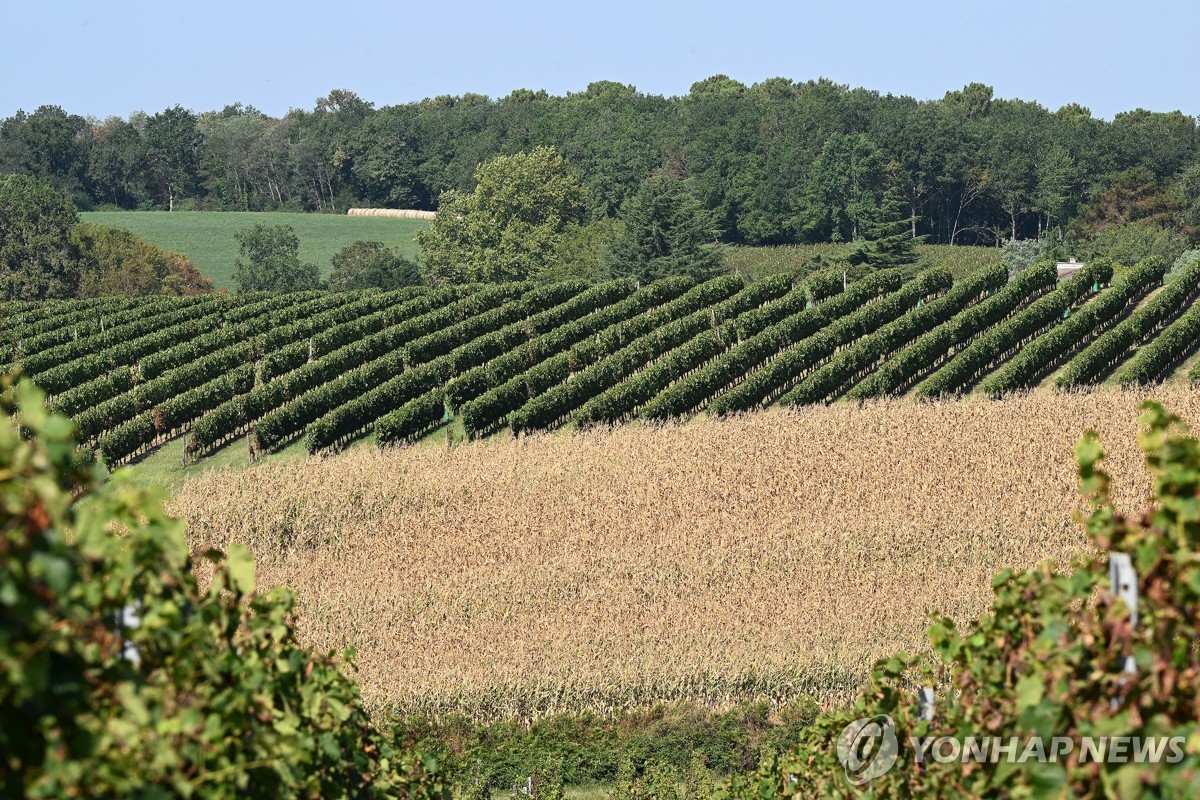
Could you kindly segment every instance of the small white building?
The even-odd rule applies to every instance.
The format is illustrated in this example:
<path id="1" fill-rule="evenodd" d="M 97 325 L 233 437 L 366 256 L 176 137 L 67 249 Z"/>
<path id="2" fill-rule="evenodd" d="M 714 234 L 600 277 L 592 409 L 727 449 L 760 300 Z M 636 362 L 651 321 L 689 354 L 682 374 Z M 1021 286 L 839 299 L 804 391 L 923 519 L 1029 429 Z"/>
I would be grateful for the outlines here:
<path id="1" fill-rule="evenodd" d="M 1078 262 L 1073 256 L 1066 262 L 1057 262 L 1057 277 L 1060 281 L 1072 275 L 1085 267 L 1086 263 Z"/>

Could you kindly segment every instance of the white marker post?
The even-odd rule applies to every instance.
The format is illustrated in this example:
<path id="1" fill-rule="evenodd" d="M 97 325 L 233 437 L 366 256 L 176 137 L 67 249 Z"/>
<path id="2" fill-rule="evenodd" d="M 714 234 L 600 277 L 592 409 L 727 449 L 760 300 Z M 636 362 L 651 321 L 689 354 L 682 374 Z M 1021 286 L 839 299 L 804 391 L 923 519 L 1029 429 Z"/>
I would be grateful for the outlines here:
<path id="1" fill-rule="evenodd" d="M 1136 572 L 1132 564 L 1131 558 L 1128 554 L 1114 552 L 1109 555 L 1109 572 L 1112 595 L 1122 598 L 1130 611 L 1130 620 L 1133 627 L 1137 627 L 1138 619 L 1138 584 Z M 1136 673 L 1136 665 L 1132 656 L 1126 656 L 1124 669 L 1128 673 Z"/>
<path id="2" fill-rule="evenodd" d="M 1112 595 L 1122 598 L 1130 611 L 1131 626 L 1136 627 L 1138 620 L 1138 585 L 1136 572 L 1133 567 L 1129 554 L 1113 552 L 1109 557 L 1109 571 Z M 1133 656 L 1127 656 L 1124 661 L 1123 670 L 1128 675 L 1136 674 L 1137 670 Z M 1111 699 L 1111 708 L 1116 709 L 1124 702 L 1124 695 Z M 1124 685 L 1129 678 L 1122 678 L 1119 683 Z"/>
<path id="3" fill-rule="evenodd" d="M 121 657 L 132 663 L 136 667 L 140 662 L 140 655 L 138 645 L 127 638 L 126 633 L 140 626 L 141 620 L 141 605 L 139 601 L 123 607 L 118 618 L 118 626 L 122 643 Z"/>
<path id="4" fill-rule="evenodd" d="M 933 720 L 934 713 L 934 706 L 935 696 L 933 687 L 929 686 L 925 686 L 920 689 L 918 695 L 918 718 L 928 722 Z"/>

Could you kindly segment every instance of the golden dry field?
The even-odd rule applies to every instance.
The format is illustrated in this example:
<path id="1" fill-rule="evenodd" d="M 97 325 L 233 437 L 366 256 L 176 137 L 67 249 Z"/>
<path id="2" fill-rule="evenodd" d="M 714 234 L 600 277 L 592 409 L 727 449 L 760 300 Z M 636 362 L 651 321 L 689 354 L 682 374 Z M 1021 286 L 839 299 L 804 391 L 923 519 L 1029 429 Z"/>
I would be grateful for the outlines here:
<path id="1" fill-rule="evenodd" d="M 210 472 L 188 481 L 171 507 L 189 520 L 194 547 L 248 543 L 260 562 L 260 586 L 284 585 L 296 590 L 301 638 L 322 649 L 356 646 L 362 688 L 371 706 L 402 711 L 462 711 L 479 718 L 534 717 L 552 711 L 587 708 L 602 711 L 685 697 L 718 707 L 759 695 L 780 703 L 807 693 L 826 703 L 846 696 L 879 656 L 922 647 L 927 612 L 935 610 L 964 621 L 987 607 L 991 577 L 998 569 L 1069 557 L 1087 546 L 1071 515 L 1079 505 L 1072 448 L 1087 428 L 1100 430 L 1119 505 L 1140 507 L 1149 487 L 1136 446 L 1138 406 L 1144 393 L 1105 391 L 1081 396 L 1039 392 L 998 402 L 979 398 L 933 404 L 906 401 L 769 411 L 725 421 L 703 419 L 686 425 L 492 440 L 454 447 L 358 448 L 340 456 Z M 1200 422 L 1200 392 L 1166 387 L 1151 393 L 1190 422 Z"/>

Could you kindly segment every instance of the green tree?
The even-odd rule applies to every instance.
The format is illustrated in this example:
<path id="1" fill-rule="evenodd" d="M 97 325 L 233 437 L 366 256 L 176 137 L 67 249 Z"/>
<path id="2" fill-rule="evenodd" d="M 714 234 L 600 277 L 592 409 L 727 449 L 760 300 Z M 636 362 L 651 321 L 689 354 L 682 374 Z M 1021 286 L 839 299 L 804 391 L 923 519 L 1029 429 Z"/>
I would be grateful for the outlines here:
<path id="1" fill-rule="evenodd" d="M 337 252 L 332 259 L 334 270 L 328 281 L 329 288 L 334 291 L 342 291 L 375 288 L 393 290 L 422 283 L 418 265 L 380 242 L 357 241 Z"/>
<path id="2" fill-rule="evenodd" d="M 813 241 L 855 241 L 859 239 L 864 223 L 875 211 L 875 192 L 882 180 L 882 160 L 878 150 L 864 134 L 847 135 L 836 133 L 826 141 L 811 169 L 806 183 L 802 226 L 807 236 Z"/>
<path id="3" fill-rule="evenodd" d="M 916 245 L 919 239 L 913 237 L 911 230 L 911 221 L 906 213 L 900 192 L 894 188 L 888 188 L 876 218 L 865 223 L 866 241 L 857 248 L 850 258 L 852 264 L 865 264 L 874 270 L 913 264 L 918 260 Z"/>
<path id="4" fill-rule="evenodd" d="M 631 275 L 643 280 L 653 280 L 672 275 L 689 275 L 699 278 L 709 277 L 718 271 L 722 264 L 721 252 L 713 243 L 718 235 L 712 212 L 707 211 L 689 191 L 683 182 L 665 175 L 656 175 L 644 181 L 637 194 L 626 202 L 622 216 L 623 224 L 610 243 L 606 259 L 609 270 L 613 275 Z"/>
<path id="5" fill-rule="evenodd" d="M 993 105 L 982 144 L 982 156 L 989 176 L 988 195 L 995 200 L 1007 218 L 1007 226 L 994 217 L 988 225 L 998 240 L 1017 237 L 1025 215 L 1032 207 L 1037 176 L 1036 169 L 1038 140 L 1031 133 L 1037 130 L 1039 121 L 1044 118 L 1045 110 L 1035 104 L 1018 101 L 1003 101 Z"/>
<path id="6" fill-rule="evenodd" d="M 136 208 L 141 204 L 150 205 L 150 195 L 146 186 L 144 141 L 137 125 L 117 117 L 111 117 L 95 129 L 95 135 L 87 168 L 87 180 L 94 200 L 99 203 L 107 203 L 129 209 Z"/>
<path id="7" fill-rule="evenodd" d="M 943 98 L 943 104 L 952 108 L 967 117 L 974 119 L 987 116 L 991 110 L 994 99 L 994 92 L 993 87 L 976 82 L 967 85 L 961 90 L 948 91 Z"/>
<path id="8" fill-rule="evenodd" d="M 477 185 L 473 193 L 448 192 L 442 195 L 438 216 L 429 228 L 418 232 L 417 238 L 423 249 L 423 272 L 431 283 L 493 282 L 537 278 L 554 267 L 563 239 L 578 235 L 587 206 L 587 190 L 554 148 L 540 147 L 531 152 L 500 157 L 479 165 L 475 172 Z"/>
<path id="9" fill-rule="evenodd" d="M 1036 205 L 1045 218 L 1045 230 L 1050 230 L 1052 223 L 1061 224 L 1065 221 L 1077 195 L 1076 187 L 1078 181 L 1076 164 L 1070 153 L 1063 146 L 1055 144 L 1044 152 L 1039 159 L 1037 167 Z"/>
<path id="10" fill-rule="evenodd" d="M 36 300 L 74 297 L 79 284 L 81 267 L 77 248 L 70 235 L 77 221 L 76 209 L 69 198 L 46 183 L 24 175 L 1 175 L 0 180 L 0 299 Z"/>
<path id="11" fill-rule="evenodd" d="M 88 161 L 88 151 L 91 137 L 89 122 L 78 115 L 70 115 L 59 106 L 40 106 L 31 116 L 19 111 L 14 120 L 18 121 L 13 130 L 14 150 L 9 158 L 0 161 L 9 161 L 2 170 L 26 173 L 46 182 L 85 204 L 89 199 L 82 190 Z"/>
<path id="12" fill-rule="evenodd" d="M 1188 237 L 1177 230 L 1157 224 L 1147 219 L 1109 226 L 1091 235 L 1082 245 L 1081 252 L 1085 259 L 1103 256 L 1123 264 L 1136 264 L 1151 256 L 1159 256 L 1168 264 L 1173 263 L 1189 246 Z"/>
<path id="13" fill-rule="evenodd" d="M 1182 206 L 1182 222 L 1194 236 L 1200 231 L 1200 162 L 1190 167 L 1181 174 L 1173 189 Z"/>
<path id="14" fill-rule="evenodd" d="M 236 261 L 235 281 L 239 292 L 264 291 L 291 292 L 318 288 L 322 285 L 317 265 L 301 263 L 299 256 L 299 240 L 293 228 L 287 224 L 273 226 L 258 222 L 253 227 L 233 234 L 239 243 L 239 257 Z"/>
<path id="15" fill-rule="evenodd" d="M 1176 224 L 1183 205 L 1180 199 L 1162 189 L 1154 176 L 1147 171 L 1135 169 L 1110 176 L 1107 186 L 1095 190 L 1089 201 L 1081 210 L 1075 226 L 1084 232 L 1099 231 L 1110 225 L 1145 220 L 1165 226 L 1171 226 Z"/>
<path id="16" fill-rule="evenodd" d="M 420 208 L 427 200 L 420 190 L 416 169 L 418 165 L 415 144 L 415 116 L 403 107 L 391 107 L 373 114 L 354 130 L 345 150 L 356 195 L 372 205 L 403 208 Z"/>
<path id="17" fill-rule="evenodd" d="M 196 189 L 199 182 L 199 170 L 203 137 L 199 129 L 196 115 L 177 105 L 147 118 L 143 135 L 149 175 L 160 200 L 164 200 L 168 210 L 173 212 L 177 199 Z"/>

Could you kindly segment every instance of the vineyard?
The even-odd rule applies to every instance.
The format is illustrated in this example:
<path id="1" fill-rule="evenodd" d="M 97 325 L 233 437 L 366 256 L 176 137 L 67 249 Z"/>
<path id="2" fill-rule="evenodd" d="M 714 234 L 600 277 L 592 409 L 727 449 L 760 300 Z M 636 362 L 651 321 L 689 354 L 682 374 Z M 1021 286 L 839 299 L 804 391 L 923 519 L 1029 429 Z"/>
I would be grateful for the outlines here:
<path id="1" fill-rule="evenodd" d="M 999 264 L 956 279 L 945 269 L 890 268 L 846 283 L 842 273 L 818 272 L 801 281 L 783 273 L 748 284 L 731 274 L 700 283 L 679 277 L 639 286 L 636 282 L 477 285 L 378 292 L 215 295 L 181 298 L 124 298 L 1 305 L 0 348 L 50 396 L 52 408 L 72 418 L 84 442 L 113 468 L 175 439 L 186 436 L 185 458 L 195 462 L 243 436 L 254 455 L 301 443 L 311 453 L 333 452 L 369 434 L 382 443 L 411 443 L 452 422 L 470 439 L 508 430 L 515 433 L 738 413 L 774 405 L 793 406 L 902 395 L 935 398 L 977 391 L 996 396 L 1050 383 L 1068 389 L 1111 380 L 1130 387 L 1158 382 L 1175 372 L 1200 344 L 1200 261 L 1193 261 L 1164 285 L 1164 264 L 1152 258 L 1114 278 L 1113 266 L 1099 260 L 1060 282 L 1053 264 L 1036 265 L 1011 279 Z M 1188 377 L 1200 383 L 1200 365 Z"/>

